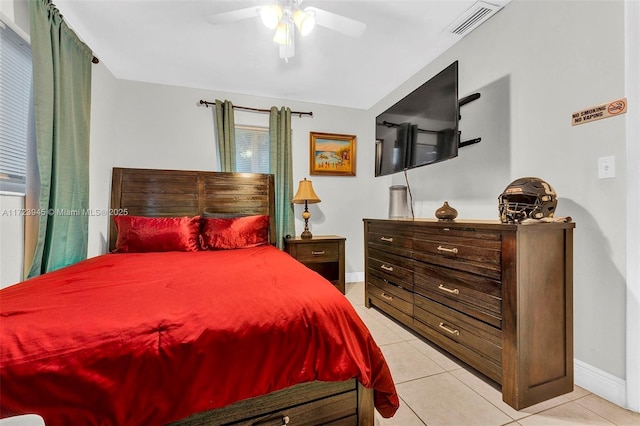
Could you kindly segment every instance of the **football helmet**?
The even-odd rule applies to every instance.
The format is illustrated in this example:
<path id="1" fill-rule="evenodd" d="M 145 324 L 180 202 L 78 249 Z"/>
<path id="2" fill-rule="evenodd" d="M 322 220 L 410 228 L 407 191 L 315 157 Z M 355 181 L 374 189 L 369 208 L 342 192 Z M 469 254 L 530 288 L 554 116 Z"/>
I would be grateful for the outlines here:
<path id="1" fill-rule="evenodd" d="M 554 189 L 548 183 L 541 179 L 536 177 L 524 177 L 515 180 L 505 188 L 503 192 L 499 197 L 499 211 L 501 223 L 519 223 L 525 219 L 541 219 L 545 217 L 553 217 L 554 212 L 557 205 L 557 195 Z"/>

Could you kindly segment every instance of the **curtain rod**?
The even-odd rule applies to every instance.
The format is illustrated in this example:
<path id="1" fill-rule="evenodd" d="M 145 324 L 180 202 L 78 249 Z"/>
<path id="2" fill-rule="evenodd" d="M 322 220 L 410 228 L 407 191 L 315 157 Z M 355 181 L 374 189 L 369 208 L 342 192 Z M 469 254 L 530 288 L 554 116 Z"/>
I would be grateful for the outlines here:
<path id="1" fill-rule="evenodd" d="M 265 113 L 269 113 L 271 111 L 268 109 L 261 109 L 248 107 L 238 106 L 234 105 L 233 108 L 243 110 L 257 112 Z M 307 115 L 313 117 L 313 112 L 306 112 L 292 111 L 291 114 L 300 116 L 301 118 L 303 115 Z M 211 104 L 211 106 L 215 106 L 215 102 L 210 102 L 202 100 L 198 101 L 201 105 L 205 105 L 208 108 Z"/>

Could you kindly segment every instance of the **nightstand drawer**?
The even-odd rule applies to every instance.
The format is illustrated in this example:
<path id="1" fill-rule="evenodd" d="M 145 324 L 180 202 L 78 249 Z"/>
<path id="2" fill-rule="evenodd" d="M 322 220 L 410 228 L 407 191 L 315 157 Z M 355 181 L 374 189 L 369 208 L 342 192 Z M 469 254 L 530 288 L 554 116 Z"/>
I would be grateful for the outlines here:
<path id="1" fill-rule="evenodd" d="M 310 238 L 293 237 L 284 239 L 284 251 L 309 268 L 317 272 L 332 283 L 344 294 L 345 290 L 345 238 L 335 235 L 321 235 Z"/>
<path id="2" fill-rule="evenodd" d="M 340 256 L 338 243 L 333 242 L 311 242 L 313 243 L 304 244 L 297 246 L 296 258 L 301 262 L 323 262 L 338 261 Z"/>

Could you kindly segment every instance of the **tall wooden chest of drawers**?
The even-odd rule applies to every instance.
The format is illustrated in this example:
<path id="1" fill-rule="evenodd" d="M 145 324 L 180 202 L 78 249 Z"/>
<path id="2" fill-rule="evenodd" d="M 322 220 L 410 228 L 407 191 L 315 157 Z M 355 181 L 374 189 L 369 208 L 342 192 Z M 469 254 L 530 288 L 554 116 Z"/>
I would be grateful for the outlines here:
<path id="1" fill-rule="evenodd" d="M 365 303 L 367 307 L 375 306 L 408 327 L 500 384 L 504 401 L 516 409 L 521 409 L 573 390 L 573 223 L 504 224 L 496 221 L 377 220 L 364 218 L 365 236 Z"/>

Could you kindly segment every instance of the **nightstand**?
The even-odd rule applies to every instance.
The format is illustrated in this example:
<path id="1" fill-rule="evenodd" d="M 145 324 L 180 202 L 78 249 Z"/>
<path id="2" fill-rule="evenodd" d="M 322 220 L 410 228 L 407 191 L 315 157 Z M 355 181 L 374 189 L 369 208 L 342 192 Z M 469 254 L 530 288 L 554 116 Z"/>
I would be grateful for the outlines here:
<path id="1" fill-rule="evenodd" d="M 334 235 L 327 235 L 323 236 L 314 236 L 310 239 L 303 239 L 299 237 L 284 238 L 285 245 L 284 250 L 300 262 L 309 268 L 317 272 L 332 283 L 344 294 L 345 292 L 345 242 L 346 238 Z"/>

